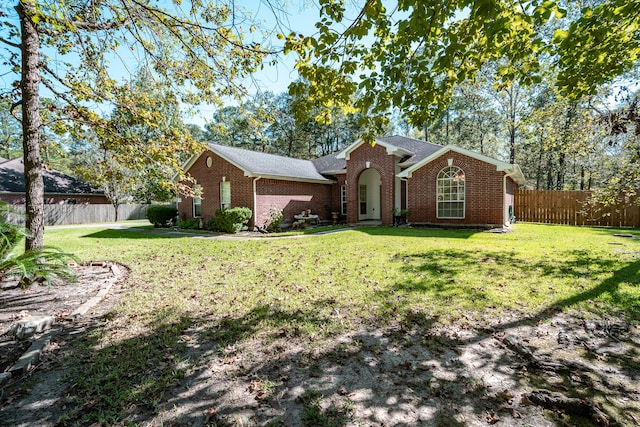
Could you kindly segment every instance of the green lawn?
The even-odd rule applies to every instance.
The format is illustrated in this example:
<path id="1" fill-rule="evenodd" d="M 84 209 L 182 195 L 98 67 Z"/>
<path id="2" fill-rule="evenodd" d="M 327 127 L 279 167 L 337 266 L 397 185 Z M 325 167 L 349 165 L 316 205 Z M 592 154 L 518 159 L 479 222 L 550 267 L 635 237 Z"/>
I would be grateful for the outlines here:
<path id="1" fill-rule="evenodd" d="M 182 355 L 186 332 L 205 327 L 210 339 L 222 347 L 257 335 L 267 339 L 284 336 L 314 342 L 363 324 L 378 325 L 394 322 L 401 325 L 458 321 L 474 328 L 508 313 L 511 318 L 543 321 L 558 310 L 580 310 L 582 315 L 619 316 L 636 323 L 640 318 L 640 231 L 518 224 L 511 233 L 500 234 L 463 230 L 388 228 L 362 228 L 294 239 L 218 240 L 199 237 L 169 237 L 138 232 L 97 228 L 51 228 L 46 231 L 46 243 L 76 254 L 81 260 L 115 260 L 132 268 L 126 292 L 105 323 L 84 340 L 73 357 L 84 359 L 81 371 L 71 372 L 80 392 L 99 397 L 99 402 L 69 414 L 68 420 L 118 421 L 119 411 L 136 402 L 151 404 L 184 374 Z M 616 237 L 615 233 L 634 233 L 635 239 Z M 161 363 L 169 357 L 176 363 Z"/>
<path id="2" fill-rule="evenodd" d="M 136 313 L 137 321 L 152 320 L 164 311 L 172 318 L 212 316 L 240 317 L 267 310 L 280 312 L 286 324 L 290 318 L 298 325 L 301 320 L 311 329 L 327 330 L 368 320 L 415 318 L 481 318 L 512 310 L 527 315 L 539 315 L 550 309 L 577 308 L 624 315 L 635 321 L 640 315 L 639 267 L 640 239 L 616 238 L 613 233 L 631 233 L 627 230 L 578 228 L 543 225 L 518 224 L 512 233 L 498 234 L 461 230 L 382 228 L 362 228 L 305 238 L 226 241 L 188 237 L 168 237 L 116 230 L 73 228 L 47 230 L 47 243 L 73 253 L 84 260 L 115 260 L 131 266 L 130 292 L 118 309 L 124 313 Z M 259 329 L 283 326 L 270 315 L 260 321 Z"/>

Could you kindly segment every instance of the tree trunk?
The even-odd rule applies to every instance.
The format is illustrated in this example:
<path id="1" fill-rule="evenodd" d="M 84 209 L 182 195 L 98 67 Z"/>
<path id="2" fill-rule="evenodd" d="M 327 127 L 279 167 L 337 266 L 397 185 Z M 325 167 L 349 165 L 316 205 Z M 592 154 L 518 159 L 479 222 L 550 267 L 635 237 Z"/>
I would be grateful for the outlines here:
<path id="1" fill-rule="evenodd" d="M 564 189 L 565 167 L 565 155 L 564 151 L 559 152 L 558 165 L 557 174 L 556 189 L 558 190 L 562 190 Z"/>
<path id="2" fill-rule="evenodd" d="M 514 162 L 515 164 L 515 146 L 516 132 L 515 117 L 511 124 L 510 123 L 509 130 L 509 162 L 513 164 Z"/>
<path id="3" fill-rule="evenodd" d="M 39 130 L 41 122 L 39 110 L 39 88 L 40 82 L 39 65 L 39 37 L 37 29 L 29 10 L 34 0 L 21 0 L 16 7 L 20 20 L 22 36 L 22 72 L 21 77 L 23 148 L 26 206 L 26 227 L 32 236 L 26 238 L 25 249 L 29 250 L 44 247 L 44 197 L 43 164 L 40 151 Z"/>

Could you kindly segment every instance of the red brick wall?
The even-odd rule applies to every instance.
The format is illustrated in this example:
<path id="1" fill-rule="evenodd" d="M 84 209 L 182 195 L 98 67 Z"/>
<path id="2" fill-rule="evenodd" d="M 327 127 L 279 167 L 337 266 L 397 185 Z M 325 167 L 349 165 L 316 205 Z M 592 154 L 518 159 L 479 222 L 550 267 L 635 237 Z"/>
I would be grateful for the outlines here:
<path id="1" fill-rule="evenodd" d="M 503 192 L 504 184 L 503 179 L 504 173 L 497 171 L 495 166 L 458 153 L 449 151 L 436 159 L 413 172 L 412 177 L 408 179 L 408 210 L 408 221 L 413 223 L 465 225 L 504 225 L 504 199 Z M 439 172 L 448 165 L 447 159 L 453 159 L 453 165 L 462 169 L 465 174 L 465 219 L 439 219 L 436 215 L 436 179 Z"/>
<path id="2" fill-rule="evenodd" d="M 267 179 L 259 179 L 256 186 L 257 193 L 256 224 L 261 226 L 269 219 L 271 207 L 282 209 L 285 222 L 294 222 L 293 216 L 299 214 L 304 210 L 310 209 L 312 214 L 319 215 L 321 220 L 331 219 L 330 211 L 340 205 L 333 202 L 332 195 L 335 184 L 320 184 Z"/>
<path id="3" fill-rule="evenodd" d="M 321 219 L 329 219 L 331 209 L 340 205 L 332 199 L 333 188 L 336 185 L 307 183 L 268 179 L 258 179 L 256 183 L 256 208 L 249 226 L 262 225 L 269 217 L 271 207 L 282 208 L 286 221 L 291 222 L 293 215 L 300 213 L 304 209 L 311 209 L 312 213 L 319 215 Z M 210 151 L 202 154 L 187 172 L 202 186 L 202 217 L 208 219 L 213 217 L 216 210 L 220 208 L 220 183 L 223 177 L 231 183 L 231 207 L 247 207 L 254 211 L 253 182 L 255 178 L 245 177 L 243 171 Z M 178 203 L 178 214 L 180 218 L 191 218 L 193 214 L 193 198 L 183 196 L 182 201 Z M 212 158 L 212 167 L 207 167 L 206 162 L 207 156 Z M 337 195 L 339 202 L 339 189 Z"/>
<path id="4" fill-rule="evenodd" d="M 366 168 L 366 161 L 370 161 L 370 167 L 378 171 L 381 176 L 381 197 L 380 204 L 382 224 L 389 225 L 393 224 L 394 190 L 395 168 L 395 156 L 387 154 L 386 149 L 380 145 L 371 146 L 365 143 L 360 146 L 350 153 L 350 158 L 347 162 L 347 201 L 348 205 L 347 220 L 348 223 L 358 223 L 358 184 L 360 175 Z"/>
<path id="5" fill-rule="evenodd" d="M 208 219 L 213 217 L 216 210 L 220 208 L 220 183 L 223 177 L 231 183 L 231 207 L 247 207 L 253 210 L 253 178 L 245 177 L 243 171 L 212 152 L 208 151 L 203 153 L 187 172 L 195 179 L 197 184 L 201 185 L 203 190 L 202 201 L 202 217 Z M 178 214 L 181 219 L 193 217 L 193 200 L 189 197 L 181 196 L 182 201 L 178 203 Z M 211 167 L 207 167 L 205 160 L 209 157 L 213 158 Z M 254 225 L 252 220 L 250 226 Z"/>
<path id="6" fill-rule="evenodd" d="M 80 195 L 58 194 L 48 194 L 46 193 L 44 197 L 46 204 L 110 204 L 109 200 L 103 195 Z M 0 200 L 13 205 L 25 204 L 25 193 L 5 193 L 0 195 Z"/>

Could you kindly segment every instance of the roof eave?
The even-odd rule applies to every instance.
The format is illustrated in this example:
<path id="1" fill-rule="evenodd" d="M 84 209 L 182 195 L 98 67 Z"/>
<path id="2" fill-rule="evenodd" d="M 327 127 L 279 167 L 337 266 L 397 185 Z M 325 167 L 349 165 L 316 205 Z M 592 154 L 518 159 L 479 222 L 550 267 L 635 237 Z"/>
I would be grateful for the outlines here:
<path id="1" fill-rule="evenodd" d="M 414 155 L 415 153 L 377 139 L 374 141 L 374 145 L 379 145 L 385 148 L 388 154 L 398 156 L 410 155 Z M 336 158 L 341 159 L 349 160 L 350 157 L 350 153 L 360 146 L 366 142 L 362 139 L 358 139 L 358 140 L 350 145 L 342 151 L 336 155 Z"/>
<path id="2" fill-rule="evenodd" d="M 525 179 L 518 165 L 516 164 L 512 164 L 492 158 L 482 154 L 473 152 L 469 150 L 449 144 L 450 145 L 445 146 L 398 174 L 398 177 L 403 178 L 411 178 L 413 172 L 449 151 L 451 151 L 494 165 L 498 171 L 507 171 L 516 168 L 519 170 L 523 180 Z"/>
<path id="3" fill-rule="evenodd" d="M 416 162 L 414 161 L 410 161 L 412 162 L 406 162 L 400 163 L 397 165 L 403 168 L 407 168 L 413 166 Z"/>
<path id="4" fill-rule="evenodd" d="M 318 172 L 323 175 L 335 175 L 346 174 L 346 169 L 339 169 L 341 170 L 336 170 L 318 171 Z"/>
<path id="5" fill-rule="evenodd" d="M 319 179 L 299 177 L 294 177 L 278 175 L 266 174 L 257 173 L 252 173 L 244 176 L 253 178 L 270 179 L 288 181 L 300 182 L 309 183 L 324 184 L 328 185 L 330 184 L 334 184 L 338 181 L 327 179 Z"/>
<path id="6" fill-rule="evenodd" d="M 515 182 L 519 185 L 523 185 L 527 182 L 522 171 L 519 165 L 517 164 L 510 164 L 511 168 L 507 169 L 506 171 L 508 176 Z"/>

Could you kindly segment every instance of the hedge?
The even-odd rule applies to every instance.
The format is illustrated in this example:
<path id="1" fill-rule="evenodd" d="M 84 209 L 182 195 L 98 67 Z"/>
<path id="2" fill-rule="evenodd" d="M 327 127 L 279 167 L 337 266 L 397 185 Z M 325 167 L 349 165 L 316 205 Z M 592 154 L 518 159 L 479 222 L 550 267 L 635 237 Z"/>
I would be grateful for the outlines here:
<path id="1" fill-rule="evenodd" d="M 242 230 L 246 226 L 252 215 L 251 209 L 244 207 L 235 207 L 237 208 L 223 209 L 219 209 L 215 212 L 215 216 L 209 221 L 207 225 L 219 231 L 223 231 L 229 233 L 236 233 Z"/>
<path id="2" fill-rule="evenodd" d="M 170 225 L 174 223 L 177 215 L 177 210 L 175 207 L 163 205 L 156 205 L 150 206 L 147 210 L 147 219 L 156 227 L 162 227 Z"/>

